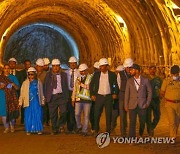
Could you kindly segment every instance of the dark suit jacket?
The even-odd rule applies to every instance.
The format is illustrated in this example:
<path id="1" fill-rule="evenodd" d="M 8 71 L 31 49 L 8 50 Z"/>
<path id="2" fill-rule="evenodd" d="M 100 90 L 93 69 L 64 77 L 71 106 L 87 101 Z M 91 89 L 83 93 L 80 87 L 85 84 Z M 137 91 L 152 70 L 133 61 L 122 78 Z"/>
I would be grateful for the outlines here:
<path id="1" fill-rule="evenodd" d="M 129 79 L 127 81 L 125 93 L 125 108 L 131 109 L 135 109 L 137 106 L 138 104 L 139 108 L 143 109 L 148 107 L 151 101 L 152 97 L 152 89 L 150 83 L 148 79 L 141 76 L 140 77 L 140 86 L 138 90 L 136 88 L 134 81 L 134 77 L 132 77 Z"/>
<path id="2" fill-rule="evenodd" d="M 99 83 L 101 72 L 95 72 L 92 78 L 90 85 L 90 94 L 91 96 L 95 95 L 95 97 L 98 93 L 99 87 Z M 112 94 L 118 94 L 119 91 L 117 81 L 117 77 L 115 73 L 110 71 L 108 71 L 109 78 L 109 82 L 111 93 Z"/>
<path id="3" fill-rule="evenodd" d="M 52 85 L 53 79 L 53 75 L 50 70 L 46 75 L 44 83 L 44 95 L 46 100 L 44 101 L 49 102 L 50 102 L 52 96 L 53 90 L 53 83 Z M 63 96 L 66 102 L 67 100 L 68 102 L 69 94 L 68 87 L 67 74 L 64 72 L 60 72 L 61 78 L 61 83 Z"/>
<path id="4" fill-rule="evenodd" d="M 21 86 L 23 82 L 27 79 L 27 73 L 25 69 L 22 70 L 17 73 L 17 74 L 20 85 Z"/>

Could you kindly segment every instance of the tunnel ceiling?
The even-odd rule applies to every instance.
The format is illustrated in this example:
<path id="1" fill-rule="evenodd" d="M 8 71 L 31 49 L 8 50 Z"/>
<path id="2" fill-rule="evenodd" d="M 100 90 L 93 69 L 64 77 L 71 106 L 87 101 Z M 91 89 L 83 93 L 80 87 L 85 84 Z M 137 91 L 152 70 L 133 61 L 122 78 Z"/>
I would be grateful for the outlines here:
<path id="1" fill-rule="evenodd" d="M 151 63 L 155 63 L 159 65 L 168 65 L 179 62 L 180 52 L 180 22 L 174 14 L 170 0 L 38 0 L 0 0 L 0 36 L 1 40 L 0 47 L 0 55 L 1 63 L 2 65 L 3 54 L 6 44 L 13 33 L 23 26 L 37 22 L 49 22 L 63 27 L 75 40 L 79 49 L 81 62 L 86 62 L 90 64 L 102 57 L 110 57 L 113 65 L 116 65 L 123 62 L 124 58 L 131 57 L 138 63 L 142 65 L 148 65 Z M 123 18 L 127 26 L 127 28 L 118 19 L 119 15 Z M 176 5 L 180 7 L 180 0 L 172 0 Z"/>

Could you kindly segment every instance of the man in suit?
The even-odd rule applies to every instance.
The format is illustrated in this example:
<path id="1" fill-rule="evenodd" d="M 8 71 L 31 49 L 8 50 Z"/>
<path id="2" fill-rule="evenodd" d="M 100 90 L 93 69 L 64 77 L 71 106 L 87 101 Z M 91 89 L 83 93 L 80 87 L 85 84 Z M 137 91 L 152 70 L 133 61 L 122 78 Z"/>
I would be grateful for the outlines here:
<path id="1" fill-rule="evenodd" d="M 97 135 L 99 131 L 99 123 L 101 114 L 103 110 L 104 105 L 105 106 L 106 118 L 106 131 L 110 133 L 111 131 L 111 121 L 113 104 L 113 100 L 117 98 L 118 93 L 118 89 L 117 80 L 116 74 L 108 70 L 109 68 L 108 60 L 105 58 L 101 58 L 99 62 L 100 67 L 100 71 L 99 72 L 95 72 L 91 81 L 90 86 L 90 92 L 91 98 L 94 102 L 95 100 L 95 135 Z"/>
<path id="2" fill-rule="evenodd" d="M 74 84 L 77 78 L 80 77 L 80 73 L 78 69 L 77 68 L 77 62 L 78 62 L 76 57 L 72 56 L 71 58 L 70 56 L 68 63 L 69 61 L 69 66 L 70 68 L 66 71 L 67 75 L 68 81 L 69 97 L 70 96 L 68 101 L 67 108 L 67 134 L 70 134 L 75 133 L 76 129 L 76 125 L 75 114 L 74 107 L 72 105 L 72 101 L 71 99 L 74 86 Z"/>
<path id="3" fill-rule="evenodd" d="M 152 89 L 150 83 L 148 79 L 141 76 L 140 70 L 140 66 L 137 64 L 132 64 L 134 65 L 130 68 L 130 72 L 133 77 L 127 80 L 126 88 L 125 93 L 125 109 L 128 113 L 129 112 L 130 125 L 129 134 L 130 137 L 135 137 L 136 135 L 136 121 L 137 115 L 139 116 L 140 124 L 139 134 L 142 138 L 143 134 L 146 120 L 146 111 L 148 107 L 150 104 L 152 96 Z"/>
<path id="4" fill-rule="evenodd" d="M 52 133 L 50 134 L 54 135 L 58 133 L 59 133 L 59 129 L 63 128 L 66 122 L 66 116 L 68 96 L 68 88 L 67 75 L 66 73 L 61 71 L 60 67 L 60 63 L 59 59 L 53 59 L 52 62 L 52 70 L 48 72 L 45 78 L 44 87 L 44 91 L 45 99 L 48 104 L 51 122 L 52 124 Z M 58 111 L 60 108 L 60 119 L 58 116 Z"/>
<path id="5" fill-rule="evenodd" d="M 117 80 L 119 88 L 119 97 L 118 95 L 119 101 L 119 107 L 120 123 L 120 128 L 121 136 L 123 137 L 127 136 L 127 113 L 124 108 L 125 91 L 126 87 L 127 80 L 131 77 L 130 72 L 130 68 L 133 64 L 133 60 L 131 58 L 127 58 L 127 60 L 126 58 L 123 64 L 124 69 L 121 70 L 117 75 Z"/>

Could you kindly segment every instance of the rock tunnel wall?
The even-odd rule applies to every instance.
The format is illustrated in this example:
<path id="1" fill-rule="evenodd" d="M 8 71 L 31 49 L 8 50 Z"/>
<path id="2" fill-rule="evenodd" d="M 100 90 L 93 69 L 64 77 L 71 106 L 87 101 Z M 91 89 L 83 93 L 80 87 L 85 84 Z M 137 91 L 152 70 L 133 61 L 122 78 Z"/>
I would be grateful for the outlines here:
<path id="1" fill-rule="evenodd" d="M 79 48 L 80 60 L 82 62 L 86 62 L 91 65 L 102 57 L 111 57 L 112 67 L 116 66 L 120 63 L 122 63 L 125 58 L 132 57 L 138 63 L 142 65 L 148 65 L 152 63 L 159 65 L 164 65 L 166 66 L 179 63 L 180 55 L 180 21 L 174 13 L 170 0 L 39 0 L 41 1 L 33 0 L 0 0 L 0 40 L 1 38 L 0 47 L 0 65 L 3 65 L 3 56 L 6 45 L 10 37 L 20 28 L 26 25 L 38 22 L 44 22 L 56 24 L 64 28 L 75 40 Z M 119 15 L 123 18 L 127 26 L 127 29 L 118 19 Z M 176 5 L 180 7 L 179 0 L 172 0 Z"/>

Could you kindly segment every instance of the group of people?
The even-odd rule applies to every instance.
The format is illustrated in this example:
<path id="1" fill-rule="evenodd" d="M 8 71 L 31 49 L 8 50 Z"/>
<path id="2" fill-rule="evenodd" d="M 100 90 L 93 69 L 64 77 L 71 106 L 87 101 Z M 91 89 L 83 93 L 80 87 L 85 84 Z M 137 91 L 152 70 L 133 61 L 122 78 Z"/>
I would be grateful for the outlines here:
<path id="1" fill-rule="evenodd" d="M 165 98 L 169 123 L 170 137 L 176 138 L 180 121 L 180 87 L 179 66 L 175 65 L 171 67 L 171 72 L 172 76 L 167 78 L 162 83 L 162 79 L 156 75 L 156 66 L 154 65 L 149 66 L 149 72 L 148 76 L 143 76 L 141 73 L 141 67 L 130 58 L 125 59 L 123 65 L 118 66 L 115 72 L 110 71 L 110 67 L 107 58 L 102 58 L 94 64 L 94 72 L 90 73 L 87 64 L 83 63 L 78 66 L 78 62 L 75 56 L 69 58 L 69 70 L 62 70 L 60 66 L 60 59 L 53 59 L 51 63 L 52 68 L 49 67 L 50 63 L 48 58 L 41 58 L 37 59 L 35 68 L 31 66 L 31 61 L 27 59 L 24 63 L 25 69 L 20 71 L 16 71 L 16 66 L 17 62 L 15 58 L 10 58 L 8 64 L 4 65 L 3 73 L 0 76 L 0 114 L 5 128 L 4 133 L 13 132 L 15 131 L 14 126 L 19 115 L 20 108 L 21 110 L 21 123 L 24 123 L 27 136 L 32 133 L 43 134 L 43 124 L 49 125 L 50 120 L 51 122 L 52 130 L 51 134 L 55 135 L 61 132 L 64 132 L 67 124 L 67 128 L 66 132 L 69 134 L 74 133 L 79 133 L 85 136 L 89 135 L 88 127 L 90 121 L 91 133 L 95 136 L 97 136 L 100 130 L 100 120 L 104 107 L 105 109 L 106 125 L 106 131 L 112 134 L 117 124 L 117 117 L 120 116 L 120 130 L 121 136 L 136 137 L 136 128 L 137 114 L 139 118 L 139 136 L 143 137 L 145 127 L 146 125 L 149 136 L 154 136 L 154 131 L 160 119 L 160 103 L 161 98 Z M 81 121 L 81 114 L 83 110 L 83 124 Z M 129 124 L 128 126 L 127 114 L 129 114 Z M 128 129 L 130 133 L 126 133 Z"/>

